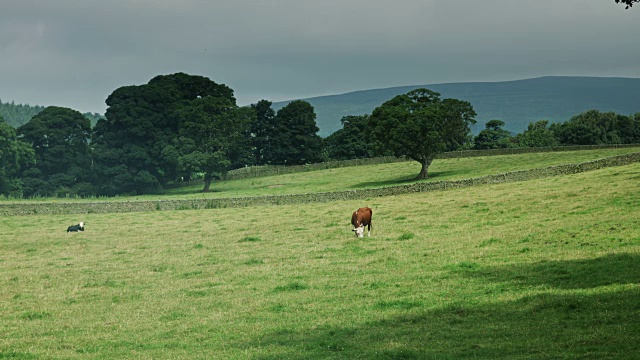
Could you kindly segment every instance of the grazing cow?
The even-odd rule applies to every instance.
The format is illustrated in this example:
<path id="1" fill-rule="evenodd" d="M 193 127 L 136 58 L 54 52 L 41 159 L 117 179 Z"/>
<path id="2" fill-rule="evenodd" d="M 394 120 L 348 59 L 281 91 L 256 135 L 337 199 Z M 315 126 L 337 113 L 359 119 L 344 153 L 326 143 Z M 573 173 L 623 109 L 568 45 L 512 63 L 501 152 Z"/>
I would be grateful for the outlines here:
<path id="1" fill-rule="evenodd" d="M 368 207 L 363 207 L 365 208 L 360 208 L 352 214 L 351 222 L 354 227 L 353 231 L 355 232 L 356 237 L 360 238 L 364 237 L 364 227 L 367 226 L 368 230 L 368 236 L 372 235 L 371 234 L 371 230 L 372 224 L 371 226 L 372 210 Z"/>
<path id="2" fill-rule="evenodd" d="M 84 223 L 82 222 L 78 223 L 80 224 L 69 226 L 67 229 L 67 233 L 72 232 L 84 231 Z"/>

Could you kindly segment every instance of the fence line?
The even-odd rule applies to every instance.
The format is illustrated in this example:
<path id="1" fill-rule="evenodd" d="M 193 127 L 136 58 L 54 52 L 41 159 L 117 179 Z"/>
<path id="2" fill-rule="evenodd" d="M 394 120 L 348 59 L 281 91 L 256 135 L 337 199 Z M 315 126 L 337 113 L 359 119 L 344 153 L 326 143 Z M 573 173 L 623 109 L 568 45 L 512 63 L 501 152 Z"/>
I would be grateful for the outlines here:
<path id="1" fill-rule="evenodd" d="M 385 156 L 387 157 L 381 157 L 347 160 L 339 160 L 320 163 L 300 165 L 269 165 L 251 166 L 229 171 L 224 180 L 232 180 L 301 172 L 330 169 L 343 167 L 372 165 L 397 162 L 412 161 L 404 157 Z M 472 150 L 454 151 L 442 153 L 436 156 L 436 159 L 443 159 L 473 157 L 486 156 L 493 156 L 517 154 L 529 153 L 552 152 L 622 148 L 640 147 L 640 144 L 619 144 L 615 145 L 584 145 L 530 148 L 512 148 L 504 149 Z"/>
<path id="2" fill-rule="evenodd" d="M 492 184 L 516 182 L 585 172 L 608 167 L 619 166 L 640 162 L 640 152 L 637 152 L 575 164 L 560 165 L 534 169 L 516 171 L 461 180 L 426 182 L 379 188 L 319 193 L 227 198 L 203 199 L 185 199 L 165 200 L 59 203 L 22 203 L 0 204 L 0 215 L 72 214 L 97 213 L 144 212 L 162 210 L 205 209 L 267 205 L 301 204 L 305 203 L 324 202 L 343 200 L 353 200 L 369 197 L 391 196 L 418 192 L 437 191 Z"/>

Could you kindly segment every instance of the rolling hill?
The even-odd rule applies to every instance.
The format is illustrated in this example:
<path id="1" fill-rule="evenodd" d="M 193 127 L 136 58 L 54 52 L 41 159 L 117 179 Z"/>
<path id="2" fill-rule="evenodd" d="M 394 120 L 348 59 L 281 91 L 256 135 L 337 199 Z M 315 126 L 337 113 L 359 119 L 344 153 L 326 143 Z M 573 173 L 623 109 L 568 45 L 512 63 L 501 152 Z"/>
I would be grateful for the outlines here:
<path id="1" fill-rule="evenodd" d="M 605 112 L 610 111 L 626 115 L 640 112 L 640 78 L 586 77 L 549 76 L 515 81 L 451 83 L 408 86 L 366 90 L 334 95 L 303 99 L 314 106 L 321 137 L 327 136 L 342 127 L 340 121 L 343 116 L 368 114 L 379 105 L 397 95 L 422 87 L 441 93 L 443 98 L 455 98 L 471 102 L 477 114 L 477 124 L 473 127 L 474 134 L 483 129 L 486 122 L 493 119 L 503 120 L 506 124 L 505 129 L 520 134 L 532 121 L 545 120 L 552 122 L 565 122 L 573 116 L 585 111 L 595 109 Z M 273 103 L 273 107 L 276 111 L 286 105 L 289 101 Z"/>

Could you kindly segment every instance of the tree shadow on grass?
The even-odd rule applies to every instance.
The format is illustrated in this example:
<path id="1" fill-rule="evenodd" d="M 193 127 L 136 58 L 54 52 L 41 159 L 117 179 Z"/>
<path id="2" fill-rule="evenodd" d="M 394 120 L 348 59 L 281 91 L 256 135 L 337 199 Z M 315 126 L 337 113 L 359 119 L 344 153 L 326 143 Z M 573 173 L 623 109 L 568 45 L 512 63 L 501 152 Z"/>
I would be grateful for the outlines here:
<path id="1" fill-rule="evenodd" d="M 443 171 L 441 172 L 430 172 L 427 179 L 416 179 L 417 174 L 410 176 L 404 176 L 391 179 L 383 180 L 379 181 L 363 182 L 357 183 L 349 187 L 351 189 L 372 188 L 383 187 L 398 185 L 404 185 L 417 182 L 424 181 L 439 181 L 442 177 L 451 176 L 457 173 L 453 171 Z"/>
<path id="2" fill-rule="evenodd" d="M 640 256 L 635 254 L 622 253 L 620 254 L 611 254 L 597 258 L 580 260 L 560 261 L 543 261 L 531 264 L 523 264 L 483 268 L 468 272 L 468 275 L 496 282 L 506 282 L 521 286 L 547 286 L 555 288 L 568 290 L 577 289 L 588 289 L 615 284 L 640 284 Z"/>
<path id="3" fill-rule="evenodd" d="M 375 318 L 350 326 L 309 327 L 301 331 L 281 330 L 277 332 L 259 335 L 235 345 L 254 354 L 260 359 L 463 359 L 467 358 L 482 359 L 510 358 L 533 359 L 590 358 L 596 359 L 616 358 L 632 358 L 640 352 L 640 286 L 604 288 L 600 291 L 574 292 L 566 293 L 564 289 L 590 289 L 609 284 L 638 285 L 638 256 L 623 254 L 582 261 L 563 261 L 490 269 L 477 269 L 473 275 L 487 280 L 530 286 L 547 285 L 564 291 L 546 292 L 509 301 L 499 301 L 492 297 L 472 303 L 455 302 L 439 308 L 427 309 L 411 308 L 404 312 L 390 309 L 374 312 Z"/>

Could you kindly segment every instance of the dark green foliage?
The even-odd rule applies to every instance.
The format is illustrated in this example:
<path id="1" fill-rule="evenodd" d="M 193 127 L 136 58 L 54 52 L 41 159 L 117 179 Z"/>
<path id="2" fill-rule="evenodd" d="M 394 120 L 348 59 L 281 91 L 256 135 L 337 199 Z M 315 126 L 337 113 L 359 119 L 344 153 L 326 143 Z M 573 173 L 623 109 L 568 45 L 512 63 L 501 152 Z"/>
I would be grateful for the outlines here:
<path id="1" fill-rule="evenodd" d="M 180 173 L 179 162 L 182 146 L 179 142 L 178 135 L 181 129 L 181 121 L 194 101 L 196 106 L 203 99 L 209 97 L 225 99 L 235 106 L 233 91 L 225 85 L 218 84 L 204 77 L 179 73 L 170 75 L 158 76 L 145 85 L 121 87 L 113 92 L 106 100 L 108 107 L 105 120 L 100 120 L 95 127 L 94 137 L 96 164 L 100 194 L 113 195 L 121 193 L 147 193 L 158 189 L 181 176 L 190 174 Z"/>
<path id="2" fill-rule="evenodd" d="M 47 108 L 35 116 L 26 124 L 18 128 L 18 134 L 23 141 L 31 144 L 35 153 L 36 164 L 25 169 L 22 174 L 24 195 L 29 196 L 53 196 L 86 195 L 93 192 L 88 184 L 91 180 L 92 159 L 89 144 L 91 131 L 90 122 L 80 113 L 71 109 L 51 106 Z"/>
<path id="3" fill-rule="evenodd" d="M 0 194 L 5 196 L 22 197 L 22 182 L 18 177 L 21 170 L 25 167 L 34 163 L 35 159 L 33 149 L 26 143 L 17 138 L 16 130 L 4 121 L 3 117 L 0 115 Z"/>
<path id="4" fill-rule="evenodd" d="M 396 156 L 406 156 L 418 162 L 423 166 L 417 178 L 426 178 L 429 166 L 437 154 L 447 151 L 460 149 L 468 145 L 471 139 L 470 126 L 475 123 L 474 116 L 476 115 L 470 103 L 455 99 L 440 99 L 439 93 L 426 89 L 416 89 L 404 95 L 397 96 L 383 104 L 374 110 L 368 121 L 368 130 L 373 141 L 374 150 L 379 154 L 389 151 Z"/>
<path id="5" fill-rule="evenodd" d="M 612 144 L 628 144 L 640 142 L 640 112 L 633 116 L 627 116 L 621 115 L 611 112 L 604 113 L 597 110 L 590 110 L 574 116 L 568 122 L 557 124 L 552 124 L 551 129 L 562 144 L 569 145 L 589 145 Z"/>
<path id="6" fill-rule="evenodd" d="M 92 126 L 93 128 L 99 120 L 105 119 L 104 115 L 97 113 L 83 113 L 83 116 L 89 120 Z"/>
<path id="7" fill-rule="evenodd" d="M 508 148 L 513 146 L 510 141 L 511 135 L 508 131 L 503 129 L 505 122 L 498 120 L 491 120 L 485 124 L 486 128 L 479 133 L 474 140 L 474 149 L 478 150 L 482 150 L 504 148 Z"/>
<path id="8" fill-rule="evenodd" d="M 15 128 L 19 127 L 25 124 L 33 117 L 45 109 L 45 106 L 32 106 L 28 104 L 15 104 L 15 102 L 7 103 L 3 103 L 0 99 L 0 116 L 4 117 L 7 123 Z M 83 116 L 90 120 L 92 126 L 96 124 L 98 120 L 102 119 L 105 117 L 98 113 L 84 113 Z"/>
<path id="9" fill-rule="evenodd" d="M 33 106 L 26 104 L 15 104 L 15 102 L 7 103 L 3 103 L 0 99 L 0 116 L 3 117 L 8 124 L 15 128 L 27 123 L 31 118 L 46 108 L 42 106 Z"/>
<path id="10" fill-rule="evenodd" d="M 529 124 L 528 129 L 521 134 L 518 134 L 515 138 L 515 142 L 521 147 L 550 147 L 559 145 L 559 143 L 555 136 L 554 132 L 547 126 L 549 122 L 545 119 Z"/>
<path id="11" fill-rule="evenodd" d="M 278 111 L 275 118 L 275 130 L 271 144 L 273 148 L 273 153 L 272 158 L 267 159 L 269 163 L 274 164 L 296 165 L 308 163 L 313 163 L 321 161 L 322 139 L 317 135 L 318 129 L 315 120 L 316 116 L 313 108 L 307 101 L 297 100 L 292 102 Z"/>
<path id="12" fill-rule="evenodd" d="M 254 121 L 251 122 L 250 130 L 251 134 L 251 145 L 254 155 L 255 160 L 254 165 L 264 165 L 268 163 L 268 160 L 273 158 L 273 140 L 276 136 L 275 119 L 275 112 L 272 108 L 272 103 L 266 100 L 262 100 L 255 104 L 250 105 L 256 114 Z"/>
<path id="13" fill-rule="evenodd" d="M 368 119 L 368 115 L 363 115 L 359 116 L 346 116 L 341 119 L 342 128 L 333 133 L 324 139 L 324 144 L 325 150 L 329 159 L 340 160 L 346 160 L 371 157 L 373 156 L 373 151 L 366 132 L 366 128 Z"/>
<path id="14" fill-rule="evenodd" d="M 251 108 L 240 108 L 235 105 L 235 101 L 222 97 L 208 96 L 191 101 L 179 114 L 181 125 L 179 132 L 180 151 L 177 159 L 180 172 L 189 173 L 199 172 L 204 173 L 204 192 L 208 192 L 212 179 L 222 179 L 229 170 L 240 167 L 252 161 L 252 155 L 250 149 L 250 126 L 256 112 Z"/>

